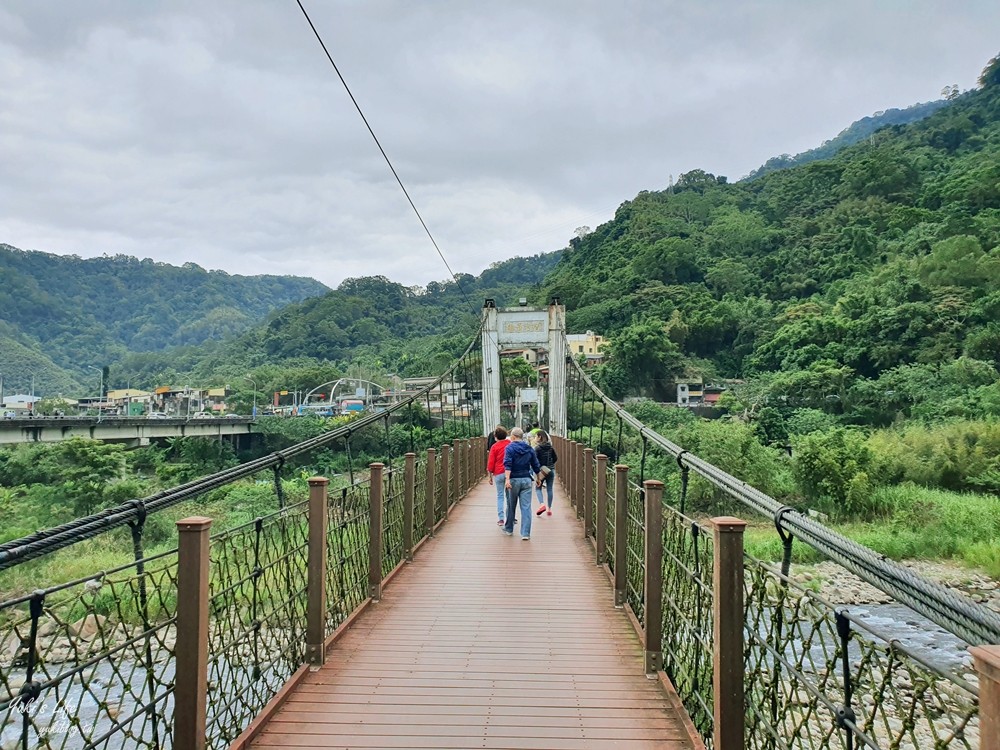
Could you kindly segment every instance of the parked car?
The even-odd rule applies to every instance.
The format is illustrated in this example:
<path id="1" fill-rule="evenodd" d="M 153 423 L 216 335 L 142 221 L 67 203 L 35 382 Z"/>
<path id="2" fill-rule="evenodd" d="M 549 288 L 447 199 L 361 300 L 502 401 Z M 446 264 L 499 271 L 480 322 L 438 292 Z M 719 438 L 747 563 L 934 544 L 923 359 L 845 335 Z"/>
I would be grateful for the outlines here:
<path id="1" fill-rule="evenodd" d="M 191 418 L 195 419 L 214 418 L 214 414 L 210 412 L 201 411 L 191 416 Z"/>
<path id="2" fill-rule="evenodd" d="M 167 414 L 160 412 L 150 412 L 146 415 L 148 419 L 167 419 Z"/>

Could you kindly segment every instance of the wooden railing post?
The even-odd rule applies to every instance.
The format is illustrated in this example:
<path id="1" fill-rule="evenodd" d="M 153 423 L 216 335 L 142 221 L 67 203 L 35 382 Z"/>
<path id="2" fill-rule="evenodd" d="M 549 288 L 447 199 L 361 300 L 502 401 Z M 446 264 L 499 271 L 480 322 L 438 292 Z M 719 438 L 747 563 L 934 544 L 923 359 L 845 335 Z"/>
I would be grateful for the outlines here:
<path id="1" fill-rule="evenodd" d="M 326 610 L 327 535 L 328 527 L 328 479 L 323 477 L 313 477 L 308 480 L 309 490 L 308 517 L 307 617 L 306 642 L 306 657 L 311 666 L 318 668 L 325 663 L 325 650 L 324 646 Z"/>
<path id="2" fill-rule="evenodd" d="M 996 748 L 1000 748 L 1000 645 L 989 645 L 969 648 L 979 683 L 980 748 L 984 750 Z"/>
<path id="3" fill-rule="evenodd" d="M 593 510 L 594 488 L 593 449 L 589 447 L 583 449 L 583 495 L 584 539 L 590 537 L 593 533 L 594 514 Z"/>
<path id="4" fill-rule="evenodd" d="M 452 502 L 457 503 L 462 495 L 462 486 L 461 481 L 463 452 L 461 439 L 453 439 L 452 482 Z"/>
<path id="5" fill-rule="evenodd" d="M 210 529 L 212 520 L 204 517 L 189 517 L 177 522 L 178 537 L 177 604 L 176 626 L 174 706 L 174 746 L 202 750 L 206 748 L 208 662 Z"/>
<path id="6" fill-rule="evenodd" d="M 408 561 L 413 561 L 413 536 L 414 514 L 415 480 L 415 468 L 416 454 L 408 451 L 404 458 L 404 498 L 403 543 L 404 558 Z"/>
<path id="7" fill-rule="evenodd" d="M 605 562 L 606 552 L 607 520 L 607 465 L 608 457 L 604 454 L 597 454 L 596 459 L 596 473 L 597 477 L 596 486 L 596 508 L 595 531 L 596 555 L 596 564 L 601 565 Z"/>
<path id="8" fill-rule="evenodd" d="M 463 473 L 462 477 L 463 497 L 467 494 L 471 486 L 472 462 L 472 441 L 467 438 L 463 440 Z"/>
<path id="9" fill-rule="evenodd" d="M 432 537 L 434 533 L 435 519 L 436 479 L 436 449 L 428 447 L 427 452 L 425 486 L 425 504 L 424 508 L 425 526 L 426 533 L 428 537 Z"/>
<path id="10" fill-rule="evenodd" d="M 627 557 L 627 532 L 628 466 L 617 464 L 615 468 L 615 532 L 614 567 L 615 607 L 624 606 L 627 596 L 627 579 L 626 575 Z"/>
<path id="11" fill-rule="evenodd" d="M 441 469 L 440 476 L 440 481 L 438 489 L 443 507 L 443 519 L 447 519 L 449 514 L 450 498 L 450 456 L 451 446 L 447 444 L 442 444 L 440 454 Z"/>
<path id="12" fill-rule="evenodd" d="M 584 514 L 585 493 L 584 484 L 584 446 L 582 442 L 577 442 L 576 447 L 575 463 L 576 483 L 577 501 L 576 510 L 578 519 L 583 518 Z"/>
<path id="13" fill-rule="evenodd" d="M 577 458 L 576 449 L 577 444 L 576 441 L 569 441 L 567 448 L 569 456 L 569 473 L 570 471 L 568 491 L 570 497 L 571 507 L 575 510 L 578 504 L 577 493 L 577 481 L 576 462 Z"/>
<path id="14" fill-rule="evenodd" d="M 713 742 L 716 750 L 741 750 L 744 746 L 744 730 L 745 714 L 743 653 L 744 649 L 744 554 L 743 539 L 746 522 L 732 517 L 720 517 L 711 519 L 714 530 L 714 545 L 713 595 L 714 605 L 713 641 L 713 686 L 714 708 Z"/>
<path id="15" fill-rule="evenodd" d="M 552 436 L 553 444 L 557 454 L 562 462 L 561 466 L 557 472 L 557 478 L 561 486 L 565 487 L 565 470 L 568 465 L 561 437 L 557 436 Z"/>
<path id="16" fill-rule="evenodd" d="M 381 597 L 382 571 L 383 509 L 383 471 L 384 465 L 380 463 L 371 463 L 370 468 L 370 474 L 369 545 L 370 549 L 369 570 L 369 597 L 375 601 L 379 601 Z"/>
<path id="17" fill-rule="evenodd" d="M 653 674 L 661 670 L 663 665 L 662 644 L 663 583 L 662 572 L 663 544 L 662 532 L 663 526 L 663 511 L 662 507 L 663 483 L 656 480 L 644 480 L 645 516 L 644 558 L 645 564 L 644 589 L 644 632 L 645 670 L 647 674 Z"/>

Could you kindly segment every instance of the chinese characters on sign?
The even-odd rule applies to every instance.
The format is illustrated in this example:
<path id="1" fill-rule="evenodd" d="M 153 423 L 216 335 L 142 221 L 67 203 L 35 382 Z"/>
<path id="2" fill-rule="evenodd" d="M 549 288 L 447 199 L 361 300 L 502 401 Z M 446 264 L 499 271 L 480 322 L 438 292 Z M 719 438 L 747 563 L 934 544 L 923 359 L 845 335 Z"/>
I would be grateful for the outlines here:
<path id="1" fill-rule="evenodd" d="M 534 310 L 525 311 L 499 311 L 497 324 L 498 343 L 502 345 L 509 345 L 533 347 L 548 345 L 548 313 Z"/>
<path id="2" fill-rule="evenodd" d="M 528 321 L 526 322 L 509 322 L 504 324 L 504 332 L 511 334 L 542 332 L 544 331 L 544 326 L 542 321 Z"/>

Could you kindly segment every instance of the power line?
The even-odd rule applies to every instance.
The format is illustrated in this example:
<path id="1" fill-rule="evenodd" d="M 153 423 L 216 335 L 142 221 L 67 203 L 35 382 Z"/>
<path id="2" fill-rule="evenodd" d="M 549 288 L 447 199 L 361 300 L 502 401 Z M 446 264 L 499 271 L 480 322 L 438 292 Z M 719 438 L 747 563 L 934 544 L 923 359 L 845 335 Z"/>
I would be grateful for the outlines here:
<path id="1" fill-rule="evenodd" d="M 330 53 L 321 36 L 300 0 L 296 0 L 298 5 L 330 63 L 355 107 L 412 209 L 439 256 L 457 285 L 461 293 L 468 303 L 473 304 L 457 276 L 451 268 L 439 246 L 407 190 L 356 99 Z"/>

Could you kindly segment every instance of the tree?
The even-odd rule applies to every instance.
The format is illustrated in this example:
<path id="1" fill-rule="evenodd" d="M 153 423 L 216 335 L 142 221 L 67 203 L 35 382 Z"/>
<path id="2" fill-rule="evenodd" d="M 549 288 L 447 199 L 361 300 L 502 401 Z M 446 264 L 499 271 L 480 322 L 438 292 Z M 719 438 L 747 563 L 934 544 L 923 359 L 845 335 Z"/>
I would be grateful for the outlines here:
<path id="1" fill-rule="evenodd" d="M 665 331 L 663 322 L 652 319 L 647 319 L 628 326 L 612 338 L 609 349 L 612 363 L 620 373 L 627 373 L 628 382 L 635 393 L 649 388 L 662 396 L 666 391 L 667 384 L 683 371 L 684 361 L 679 348 L 670 339 Z"/>

